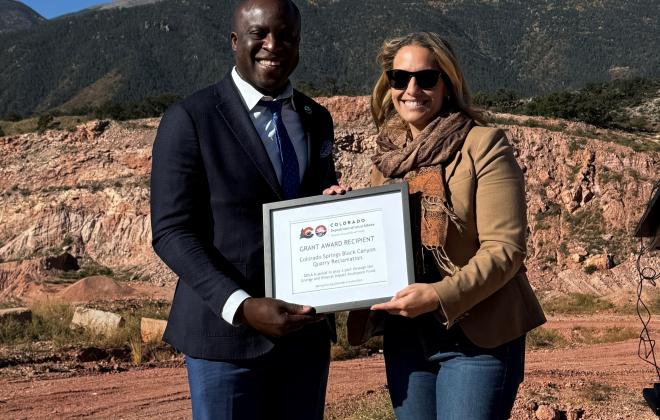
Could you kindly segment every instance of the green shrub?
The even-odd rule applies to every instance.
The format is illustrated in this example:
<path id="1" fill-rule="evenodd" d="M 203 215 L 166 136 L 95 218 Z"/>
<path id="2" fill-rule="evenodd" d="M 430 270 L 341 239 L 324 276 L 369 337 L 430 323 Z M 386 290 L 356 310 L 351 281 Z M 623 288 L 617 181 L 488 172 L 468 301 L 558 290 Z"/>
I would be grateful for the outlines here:
<path id="1" fill-rule="evenodd" d="M 37 124 L 36 128 L 37 132 L 42 133 L 46 130 L 52 127 L 52 125 L 54 118 L 52 114 L 48 113 L 49 114 L 43 114 L 38 117 Z"/>
<path id="2" fill-rule="evenodd" d="M 158 117 L 162 115 L 169 106 L 181 99 L 179 95 L 166 94 L 157 96 L 148 97 L 140 101 L 117 103 L 107 103 L 93 110 L 87 111 L 92 113 L 95 117 L 100 119 L 104 118 L 108 118 L 116 120 L 125 120 L 145 118 Z"/>
<path id="3" fill-rule="evenodd" d="M 633 116 L 628 109 L 641 104 L 654 97 L 655 93 L 660 89 L 660 79 L 632 78 L 634 79 L 619 79 L 608 82 L 587 84 L 584 88 L 573 91 L 562 91 L 532 98 L 528 100 L 522 100 L 516 92 L 502 90 L 492 93 L 486 93 L 480 92 L 474 95 L 474 104 L 494 111 L 539 116 L 552 117 L 585 122 L 600 127 L 621 129 L 630 131 L 649 130 L 651 125 L 649 120 L 642 116 Z M 592 131 L 576 130 L 575 135 L 586 137 L 593 137 L 597 134 Z M 543 126 L 537 122 L 529 122 L 530 126 Z M 636 147 L 653 147 L 653 145 L 641 144 Z"/>
<path id="4" fill-rule="evenodd" d="M 35 341 L 53 341 L 55 347 L 59 347 L 87 340 L 83 332 L 70 329 L 69 325 L 73 315 L 73 309 L 70 305 L 53 303 L 38 303 L 31 306 L 32 314 L 32 322 L 28 324 L 23 323 L 12 320 L 5 321 L 0 323 L 0 344 L 8 345 L 12 345 Z"/>
<path id="5" fill-rule="evenodd" d="M 584 272 L 588 274 L 591 274 L 597 271 L 597 267 L 590 265 L 588 265 L 584 267 Z"/>
<path id="6" fill-rule="evenodd" d="M 619 187 L 623 179 L 623 175 L 619 172 L 615 172 L 604 166 L 602 166 L 598 174 L 599 181 L 603 184 L 614 182 Z"/>
<path id="7" fill-rule="evenodd" d="M 517 109 L 520 105 L 521 98 L 519 94 L 512 90 L 504 89 L 500 89 L 495 92 L 476 92 L 473 96 L 473 103 L 477 106 L 492 109 L 496 109 L 501 112 L 511 111 Z"/>
<path id="8" fill-rule="evenodd" d="M 555 255 L 546 255 L 544 258 L 545 262 L 551 264 L 553 264 L 557 262 L 557 259 Z"/>
<path id="9" fill-rule="evenodd" d="M 656 314 L 660 313 L 660 292 L 656 292 L 650 297 L 642 299 L 640 306 L 640 311 L 644 312 L 644 305 L 651 314 Z M 617 308 L 617 313 L 632 314 L 636 314 L 637 310 L 637 301 L 625 304 Z"/>
<path id="10" fill-rule="evenodd" d="M 92 260 L 88 260 L 83 262 L 80 266 L 80 270 L 71 271 L 67 271 L 58 273 L 57 278 L 64 280 L 77 280 L 88 277 L 95 276 L 105 276 L 109 277 L 114 278 L 116 277 L 114 271 L 110 268 L 99 264 Z"/>
<path id="11" fill-rule="evenodd" d="M 610 327 L 603 329 L 575 326 L 571 333 L 571 341 L 578 344 L 584 344 L 589 345 L 609 343 L 619 342 L 631 339 L 639 336 L 639 331 L 636 329 L 628 327 Z"/>
<path id="12" fill-rule="evenodd" d="M 585 148 L 586 144 L 586 140 L 585 140 L 581 138 L 571 138 L 569 142 L 568 148 L 569 152 L 570 155 L 574 154 L 577 151 Z M 578 169 L 579 171 L 579 166 Z"/>
<path id="13" fill-rule="evenodd" d="M 548 207 L 546 211 L 536 213 L 534 217 L 536 221 L 541 221 L 549 217 L 558 216 L 562 214 L 561 208 L 557 203 L 551 202 L 546 206 Z"/>
<path id="14" fill-rule="evenodd" d="M 523 121 L 522 125 L 527 127 L 534 128 L 543 128 L 543 124 L 542 124 L 537 121 L 533 119 L 527 119 Z"/>
<path id="15" fill-rule="evenodd" d="M 601 208 L 588 206 L 578 210 L 574 213 L 564 212 L 562 216 L 566 224 L 569 235 L 568 237 L 573 241 L 584 245 L 587 249 L 594 250 L 598 252 L 604 252 L 605 247 L 609 245 L 603 238 L 604 230 L 608 225 L 605 221 Z"/>
<path id="16" fill-rule="evenodd" d="M 610 327 L 602 329 L 578 326 L 572 329 L 569 338 L 564 337 L 557 329 L 541 327 L 531 331 L 527 336 L 527 346 L 529 350 L 559 348 L 577 345 L 590 345 L 619 342 L 631 339 L 640 336 L 636 329 L 628 327 Z"/>
<path id="17" fill-rule="evenodd" d="M 556 329 L 541 327 L 530 331 L 527 335 L 526 344 L 529 349 L 543 349 L 563 347 L 567 344 L 566 340 Z"/>
<path id="18" fill-rule="evenodd" d="M 572 165 L 570 169 L 569 180 L 570 182 L 574 182 L 575 181 L 577 176 L 580 172 L 581 168 L 580 165 Z"/>
<path id="19" fill-rule="evenodd" d="M 542 298 L 541 303 L 545 312 L 549 314 L 594 314 L 599 312 L 612 310 L 616 307 L 610 302 L 594 295 L 579 293 L 572 293 L 567 295 L 550 298 Z"/>
<path id="20" fill-rule="evenodd" d="M 642 175 L 636 170 L 631 168 L 626 168 L 625 171 L 628 175 L 636 181 L 638 182 L 642 179 Z"/>
<path id="21" fill-rule="evenodd" d="M 24 118 L 19 113 L 13 112 L 11 112 L 2 117 L 2 120 L 12 122 L 17 122 L 22 120 Z"/>

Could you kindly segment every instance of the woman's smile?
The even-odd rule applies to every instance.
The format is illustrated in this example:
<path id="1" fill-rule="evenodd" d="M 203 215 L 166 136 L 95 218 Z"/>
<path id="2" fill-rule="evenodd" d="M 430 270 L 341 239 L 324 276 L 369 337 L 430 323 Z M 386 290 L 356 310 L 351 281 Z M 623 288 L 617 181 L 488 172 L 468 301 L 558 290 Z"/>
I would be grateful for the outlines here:
<path id="1" fill-rule="evenodd" d="M 429 108 L 430 101 L 428 100 L 416 99 L 401 99 L 400 102 L 402 104 L 408 109 L 413 110 L 425 110 Z"/>

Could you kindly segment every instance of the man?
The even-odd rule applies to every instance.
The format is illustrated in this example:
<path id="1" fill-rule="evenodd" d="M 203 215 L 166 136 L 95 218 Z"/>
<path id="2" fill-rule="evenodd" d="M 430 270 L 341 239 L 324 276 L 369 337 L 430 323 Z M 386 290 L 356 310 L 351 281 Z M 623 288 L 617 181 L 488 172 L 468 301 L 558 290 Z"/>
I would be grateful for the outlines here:
<path id="1" fill-rule="evenodd" d="M 337 184 L 332 157 L 333 124 L 328 111 L 292 88 L 288 78 L 297 65 L 300 34 L 300 15 L 296 6 L 289 0 L 247 0 L 239 2 L 234 12 L 231 41 L 236 67 L 217 84 L 202 90 L 170 108 L 162 119 L 154 146 L 151 193 L 153 241 L 155 251 L 179 277 L 164 340 L 185 354 L 194 418 L 281 419 L 322 419 L 329 363 L 329 343 L 334 334 L 334 325 L 315 314 L 314 309 L 264 297 L 264 274 L 262 219 L 262 203 L 323 193 L 331 194 L 344 192 Z"/>

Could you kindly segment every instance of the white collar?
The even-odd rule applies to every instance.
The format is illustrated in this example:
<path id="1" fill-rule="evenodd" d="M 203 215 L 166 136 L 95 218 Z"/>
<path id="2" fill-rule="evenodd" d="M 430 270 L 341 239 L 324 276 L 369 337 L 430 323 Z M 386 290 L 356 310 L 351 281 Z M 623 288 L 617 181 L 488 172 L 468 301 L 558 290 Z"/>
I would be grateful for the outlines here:
<path id="1" fill-rule="evenodd" d="M 281 100 L 291 98 L 293 94 L 293 87 L 289 80 L 283 92 L 275 98 L 263 94 L 246 81 L 239 75 L 235 66 L 234 66 L 231 72 L 231 76 L 243 100 L 247 107 L 248 111 L 252 111 L 261 99 L 270 100 Z M 293 108 L 293 101 L 290 102 Z"/>

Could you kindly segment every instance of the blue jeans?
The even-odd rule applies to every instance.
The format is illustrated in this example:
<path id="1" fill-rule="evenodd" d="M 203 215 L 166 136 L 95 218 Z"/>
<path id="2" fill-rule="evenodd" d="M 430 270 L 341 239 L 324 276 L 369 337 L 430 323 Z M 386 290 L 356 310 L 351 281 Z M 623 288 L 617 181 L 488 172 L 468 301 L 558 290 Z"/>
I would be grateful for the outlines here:
<path id="1" fill-rule="evenodd" d="M 433 354 L 426 353 L 429 347 L 415 335 L 420 330 L 408 329 L 391 331 L 385 330 L 384 347 L 387 381 L 396 419 L 489 420 L 508 419 L 519 387 L 523 379 L 524 365 L 525 335 L 493 349 L 481 348 L 471 343 L 457 325 L 440 340 L 434 340 Z"/>
<path id="2" fill-rule="evenodd" d="M 192 404 L 193 420 L 237 419 L 255 420 L 262 419 L 297 419 L 304 420 L 323 419 L 326 388 L 329 366 L 329 339 L 319 343 L 303 343 L 298 340 L 289 341 L 285 339 L 278 343 L 272 351 L 265 355 L 252 360 L 216 361 L 185 357 Z"/>

